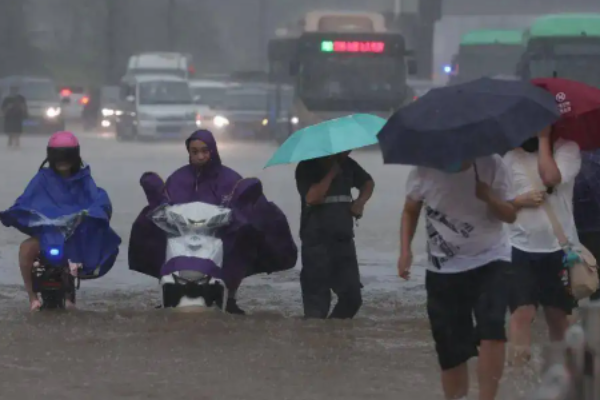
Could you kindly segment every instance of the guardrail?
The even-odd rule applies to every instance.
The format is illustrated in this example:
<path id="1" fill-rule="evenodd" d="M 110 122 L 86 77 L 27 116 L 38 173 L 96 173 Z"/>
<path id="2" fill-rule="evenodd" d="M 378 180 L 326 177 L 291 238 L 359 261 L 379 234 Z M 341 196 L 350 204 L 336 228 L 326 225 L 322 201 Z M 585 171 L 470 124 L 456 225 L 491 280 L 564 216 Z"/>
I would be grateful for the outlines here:
<path id="1" fill-rule="evenodd" d="M 544 358 L 544 372 L 540 386 L 531 396 L 529 400 L 600 400 L 600 300 L 581 307 L 581 323 L 570 327 L 562 344 L 549 346 L 546 350 Z"/>

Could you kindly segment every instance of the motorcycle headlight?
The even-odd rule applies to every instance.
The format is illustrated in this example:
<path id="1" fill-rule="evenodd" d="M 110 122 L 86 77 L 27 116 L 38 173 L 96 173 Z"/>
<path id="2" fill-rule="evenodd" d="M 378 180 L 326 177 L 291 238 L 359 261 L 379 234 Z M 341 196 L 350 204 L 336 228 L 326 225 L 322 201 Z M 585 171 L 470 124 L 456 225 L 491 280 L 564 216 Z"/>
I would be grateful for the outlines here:
<path id="1" fill-rule="evenodd" d="M 297 125 L 299 122 L 299 118 L 294 116 L 290 119 L 290 123 L 293 125 Z"/>
<path id="2" fill-rule="evenodd" d="M 222 116 L 215 116 L 213 119 L 213 123 L 216 127 L 221 128 L 222 128 L 229 125 L 229 123 L 230 123 L 228 119 Z"/>
<path id="3" fill-rule="evenodd" d="M 51 107 L 47 109 L 45 115 L 49 118 L 54 118 L 58 117 L 61 113 L 61 108 L 59 107 Z"/>
<path id="4" fill-rule="evenodd" d="M 263 126 L 267 126 L 269 121 L 268 122 L 268 118 L 267 120 L 266 118 L 262 120 L 262 124 Z"/>
<path id="5" fill-rule="evenodd" d="M 115 110 L 106 108 L 105 108 L 103 109 L 102 110 L 102 114 L 104 117 L 108 117 L 116 115 L 115 114 Z"/>

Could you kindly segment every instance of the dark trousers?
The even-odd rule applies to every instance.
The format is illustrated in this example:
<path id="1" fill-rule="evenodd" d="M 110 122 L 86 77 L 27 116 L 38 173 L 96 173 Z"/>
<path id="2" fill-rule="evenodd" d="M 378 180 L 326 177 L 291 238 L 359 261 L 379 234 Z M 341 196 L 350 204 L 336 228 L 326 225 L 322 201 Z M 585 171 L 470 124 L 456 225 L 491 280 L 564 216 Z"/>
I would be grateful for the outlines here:
<path id="1" fill-rule="evenodd" d="M 579 232 L 578 234 L 580 241 L 594 256 L 600 264 L 600 232 Z M 590 295 L 590 299 L 594 301 L 596 300 L 600 300 L 600 290 L 599 290 L 591 296 Z M 598 273 L 600 274 L 600 269 Z"/>
<path id="2" fill-rule="evenodd" d="M 302 268 L 300 278 L 305 318 L 311 318 L 326 319 L 329 313 L 332 299 L 332 291 L 337 295 L 338 301 L 329 317 L 337 319 L 349 319 L 354 317 L 362 306 L 361 284 L 354 240 L 329 240 L 308 244 L 302 243 Z"/>

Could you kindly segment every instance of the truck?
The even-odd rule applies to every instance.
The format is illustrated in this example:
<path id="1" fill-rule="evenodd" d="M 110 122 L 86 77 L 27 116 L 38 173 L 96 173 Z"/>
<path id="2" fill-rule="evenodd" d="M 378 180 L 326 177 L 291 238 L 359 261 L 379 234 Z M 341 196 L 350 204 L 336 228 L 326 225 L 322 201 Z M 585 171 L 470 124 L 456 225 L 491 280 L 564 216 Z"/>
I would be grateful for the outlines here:
<path id="1" fill-rule="evenodd" d="M 185 79 L 189 79 L 193 77 L 195 71 L 192 62 L 192 56 L 188 54 L 161 52 L 151 52 L 132 55 L 129 59 L 125 76 L 146 75 L 173 75 Z"/>
<path id="2" fill-rule="evenodd" d="M 382 14 L 365 12 L 361 13 L 314 11 L 306 14 L 299 33 L 273 39 L 269 42 L 269 81 L 276 87 L 272 94 L 275 98 L 268 120 L 272 136 L 279 141 L 299 129 L 326 120 L 355 113 L 368 113 L 388 117 L 398 108 L 412 101 L 414 97 L 413 91 L 407 84 L 407 76 L 416 74 L 416 63 L 406 46 L 403 34 L 390 32 L 386 29 L 385 20 Z M 289 110 L 279 107 L 285 89 L 291 86 L 293 93 L 293 99 Z"/>
<path id="3" fill-rule="evenodd" d="M 461 83 L 486 76 L 515 76 L 518 63 L 524 51 L 523 40 L 523 32 L 518 30 L 476 30 L 469 32 L 462 36 L 457 53 L 450 64 L 444 67 L 444 72 L 449 76 L 448 83 L 453 84 Z"/>
<path id="4" fill-rule="evenodd" d="M 524 36 L 525 43 L 525 51 L 518 65 L 518 74 L 521 79 L 528 79 L 550 77 L 559 77 L 579 81 L 600 88 L 600 14 L 592 13 L 570 14 L 557 14 L 541 16 L 534 21 Z"/>

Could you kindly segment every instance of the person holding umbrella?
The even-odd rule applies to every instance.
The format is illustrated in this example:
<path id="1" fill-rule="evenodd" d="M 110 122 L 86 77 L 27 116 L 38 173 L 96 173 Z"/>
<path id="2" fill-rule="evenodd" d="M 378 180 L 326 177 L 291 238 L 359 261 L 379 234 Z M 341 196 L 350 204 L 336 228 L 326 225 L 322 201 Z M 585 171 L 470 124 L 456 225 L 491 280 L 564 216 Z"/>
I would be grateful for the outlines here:
<path id="1" fill-rule="evenodd" d="M 354 220 L 362 217 L 364 209 L 374 190 L 374 180 L 356 161 L 348 156 L 352 149 L 377 144 L 376 134 L 383 126 L 386 120 L 370 115 L 358 114 L 324 122 L 298 131 L 285 142 L 266 166 L 283 163 L 299 162 L 295 174 L 297 189 L 301 199 L 301 219 L 300 228 L 302 268 L 300 278 L 305 318 L 326 319 L 351 319 L 357 314 L 362 304 L 360 275 L 354 240 Z M 337 295 L 338 301 L 331 314 L 332 291 Z M 359 196 L 354 200 L 351 191 L 354 187 L 360 191 Z"/>
<path id="2" fill-rule="evenodd" d="M 571 247 L 581 247 L 578 230 L 583 231 L 582 237 L 593 250 L 598 252 L 598 240 L 593 233 L 600 225 L 592 229 L 589 236 L 587 231 L 598 219 L 594 212 L 581 216 L 582 206 L 589 211 L 590 200 L 594 198 L 593 159 L 588 159 L 577 187 L 577 198 L 574 199 L 574 189 L 582 164 L 580 148 L 591 149 L 600 147 L 600 91 L 578 82 L 557 78 L 533 79 L 533 84 L 553 94 L 562 118 L 551 127 L 547 127 L 536 137 L 525 141 L 521 147 L 508 153 L 504 160 L 511 166 L 516 193 L 520 196 L 515 199 L 514 204 L 518 211 L 517 222 L 510 226 L 511 242 L 513 246 L 513 264 L 515 277 L 510 302 L 511 317 L 510 326 L 512 347 L 511 361 L 521 365 L 530 359 L 531 327 L 538 304 L 543 306 L 551 342 L 561 342 L 570 324 L 569 317 L 577 304 L 571 289 L 570 274 L 566 260 Z M 579 216 L 577 226 L 573 206 L 575 200 L 575 214 Z M 598 211 L 598 205 L 590 210 Z"/>
<path id="3" fill-rule="evenodd" d="M 479 400 L 493 400 L 496 396 L 504 365 L 506 333 L 505 322 L 511 279 L 511 245 L 503 223 L 513 223 L 516 218 L 510 172 L 499 155 L 511 150 L 559 117 L 552 95 L 527 83 L 483 78 L 463 84 L 435 89 L 393 115 L 378 136 L 385 163 L 416 165 L 409 174 L 400 231 L 400 254 L 397 265 L 399 277 L 409 280 L 413 256 L 411 247 L 421 212 L 425 213 L 429 262 L 426 275 L 427 309 L 441 373 L 442 386 L 446 399 L 466 399 L 469 388 L 467 360 L 478 355 Z"/>

